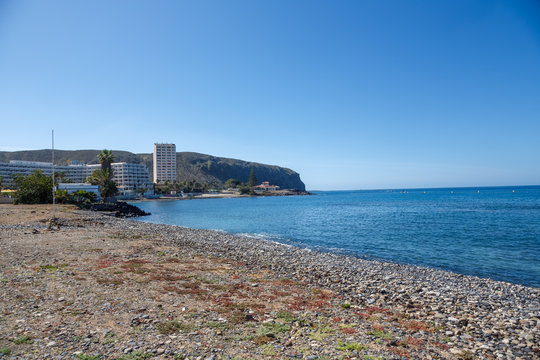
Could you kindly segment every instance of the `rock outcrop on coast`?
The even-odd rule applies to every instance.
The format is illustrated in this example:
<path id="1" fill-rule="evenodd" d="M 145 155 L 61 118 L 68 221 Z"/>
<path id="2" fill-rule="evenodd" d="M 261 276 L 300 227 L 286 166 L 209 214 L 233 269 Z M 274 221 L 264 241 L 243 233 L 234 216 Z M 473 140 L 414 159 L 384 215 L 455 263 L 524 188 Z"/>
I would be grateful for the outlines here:
<path id="1" fill-rule="evenodd" d="M 305 184 L 301 181 L 300 176 L 297 172 L 283 167 L 214 156 L 191 152 L 177 152 L 177 176 L 179 182 L 194 180 L 202 184 L 207 183 L 222 186 L 228 179 L 233 178 L 243 182 L 247 182 L 251 169 L 254 168 L 259 181 L 269 181 L 272 185 L 276 185 L 283 189 L 292 189 L 305 191 Z M 60 150 L 55 150 L 56 163 L 60 165 L 67 165 L 69 160 L 79 160 L 90 164 L 97 163 L 97 155 L 101 150 L 76 150 L 72 151 Z M 51 158 L 51 150 L 31 150 L 33 151 L 0 152 L 0 162 L 8 162 L 12 160 L 39 161 L 49 162 Z M 151 177 L 153 169 L 152 162 L 152 154 L 136 154 L 129 152 L 117 150 L 113 150 L 115 161 L 120 162 L 141 163 L 146 165 Z"/>
<path id="2" fill-rule="evenodd" d="M 0 205 L 0 297 L 3 303 L 0 318 L 0 358 L 15 359 L 270 359 L 537 359 L 540 353 L 540 289 L 455 274 L 426 268 L 385 263 L 314 251 L 219 232 L 145 223 L 88 212 L 65 206 L 58 213 L 60 229 L 46 230 L 47 206 Z"/>

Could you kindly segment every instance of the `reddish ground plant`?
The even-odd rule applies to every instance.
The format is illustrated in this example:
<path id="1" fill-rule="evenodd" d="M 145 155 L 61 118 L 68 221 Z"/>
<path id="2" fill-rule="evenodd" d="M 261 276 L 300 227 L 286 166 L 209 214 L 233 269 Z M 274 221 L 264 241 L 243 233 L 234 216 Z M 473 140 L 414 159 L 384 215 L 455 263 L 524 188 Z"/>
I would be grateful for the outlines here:
<path id="1" fill-rule="evenodd" d="M 98 270 L 102 269 L 107 268 L 116 264 L 117 262 L 118 264 L 118 259 L 114 257 L 108 256 L 102 256 L 97 260 L 96 267 Z"/>
<path id="2" fill-rule="evenodd" d="M 374 314 L 379 313 L 389 315 L 393 314 L 391 310 L 380 307 L 374 306 L 369 306 L 365 308 L 364 307 L 364 311 L 370 314 Z"/>
<path id="3" fill-rule="evenodd" d="M 433 332 L 434 329 L 430 326 L 424 322 L 420 321 L 411 320 L 409 321 L 401 321 L 399 322 L 400 324 L 403 328 L 413 332 L 424 331 L 429 332 Z"/>
<path id="4" fill-rule="evenodd" d="M 389 350 L 393 353 L 397 355 L 402 358 L 410 359 L 411 357 L 411 356 L 410 352 L 405 349 L 401 347 L 390 347 Z"/>
<path id="5" fill-rule="evenodd" d="M 425 345 L 424 341 L 420 339 L 412 337 L 406 337 L 402 342 L 403 345 L 408 346 L 415 348 L 423 348 Z"/>

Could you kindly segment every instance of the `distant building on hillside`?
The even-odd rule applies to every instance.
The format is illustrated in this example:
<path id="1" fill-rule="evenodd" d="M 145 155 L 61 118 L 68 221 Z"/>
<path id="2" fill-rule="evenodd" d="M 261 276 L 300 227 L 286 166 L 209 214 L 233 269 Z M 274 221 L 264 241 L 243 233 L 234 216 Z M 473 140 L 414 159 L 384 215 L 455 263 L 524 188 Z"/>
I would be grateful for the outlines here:
<path id="1" fill-rule="evenodd" d="M 280 187 L 276 185 L 270 185 L 268 181 L 264 181 L 259 185 L 257 185 L 251 188 L 256 192 L 271 191 L 275 191 L 279 190 Z"/>
<path id="2" fill-rule="evenodd" d="M 154 143 L 153 162 L 153 179 L 154 183 L 163 183 L 167 181 L 172 182 L 177 179 L 176 160 L 176 148 L 175 144 L 163 143 Z"/>

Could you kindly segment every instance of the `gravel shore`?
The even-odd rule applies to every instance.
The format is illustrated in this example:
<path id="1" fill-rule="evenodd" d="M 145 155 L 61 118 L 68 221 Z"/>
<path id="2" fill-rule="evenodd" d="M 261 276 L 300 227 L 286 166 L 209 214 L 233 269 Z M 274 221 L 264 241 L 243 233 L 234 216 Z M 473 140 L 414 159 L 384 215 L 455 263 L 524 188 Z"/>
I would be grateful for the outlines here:
<path id="1" fill-rule="evenodd" d="M 47 230 L 43 208 L 0 205 L 0 293 L 2 306 L 0 316 L 0 359 L 141 359 L 152 358 L 175 359 L 263 359 L 268 358 L 353 359 L 537 359 L 540 355 L 540 289 L 456 274 L 421 267 L 393 264 L 307 250 L 266 241 L 205 230 L 199 230 L 120 219 L 66 207 L 60 211 L 60 229 Z"/>

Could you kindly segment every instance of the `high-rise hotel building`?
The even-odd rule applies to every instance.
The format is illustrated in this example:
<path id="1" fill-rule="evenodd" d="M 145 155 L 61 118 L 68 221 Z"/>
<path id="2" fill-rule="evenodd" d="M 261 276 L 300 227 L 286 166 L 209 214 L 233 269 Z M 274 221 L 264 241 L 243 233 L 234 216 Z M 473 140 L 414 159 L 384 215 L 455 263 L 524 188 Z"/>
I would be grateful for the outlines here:
<path id="1" fill-rule="evenodd" d="M 175 144 L 159 143 L 154 143 L 153 162 L 153 179 L 154 183 L 163 183 L 168 180 L 170 182 L 177 180 L 176 171 L 176 148 Z"/>

